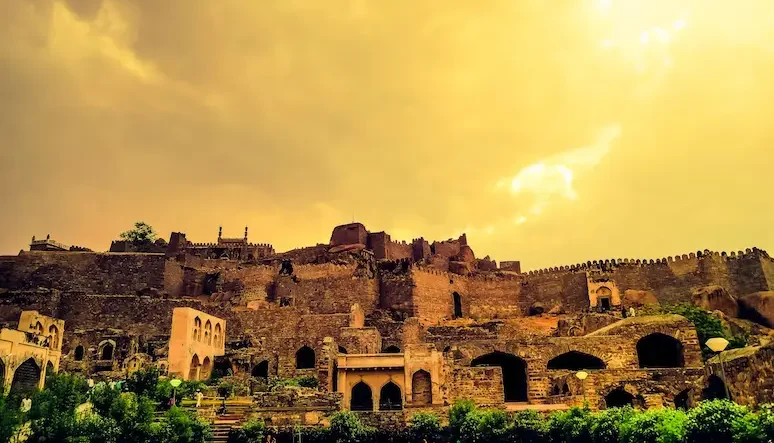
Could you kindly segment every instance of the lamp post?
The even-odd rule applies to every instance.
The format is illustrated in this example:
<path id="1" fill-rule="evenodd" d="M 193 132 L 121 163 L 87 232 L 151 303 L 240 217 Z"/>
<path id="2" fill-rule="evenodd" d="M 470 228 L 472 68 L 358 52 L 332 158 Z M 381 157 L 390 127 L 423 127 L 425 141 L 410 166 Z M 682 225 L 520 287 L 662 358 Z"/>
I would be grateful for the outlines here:
<path id="1" fill-rule="evenodd" d="M 585 380 L 588 376 L 588 373 L 582 370 L 580 371 L 579 371 L 575 374 L 578 379 L 581 380 L 581 384 L 584 401 L 584 408 L 586 404 L 585 385 Z"/>
<path id="2" fill-rule="evenodd" d="M 713 352 L 717 352 L 718 354 L 722 375 L 726 396 L 728 400 L 731 400 L 730 392 L 729 390 L 722 358 L 722 351 L 725 350 L 729 343 L 727 340 L 721 337 L 715 337 L 707 340 L 706 344 Z"/>
<path id="3" fill-rule="evenodd" d="M 176 404 L 175 396 L 176 394 L 176 388 L 180 386 L 182 380 L 178 379 L 172 379 L 171 381 L 170 379 L 170 384 L 173 388 L 172 405 L 173 406 L 177 405 Z"/>

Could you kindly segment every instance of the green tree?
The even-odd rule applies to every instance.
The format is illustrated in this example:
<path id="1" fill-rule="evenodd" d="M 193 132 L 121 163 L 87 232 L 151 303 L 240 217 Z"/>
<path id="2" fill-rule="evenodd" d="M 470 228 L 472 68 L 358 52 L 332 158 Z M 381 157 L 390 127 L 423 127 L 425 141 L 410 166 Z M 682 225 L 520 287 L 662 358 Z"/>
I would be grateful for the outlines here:
<path id="1" fill-rule="evenodd" d="M 458 433 L 468 414 L 476 410 L 476 404 L 471 400 L 466 399 L 462 400 L 457 400 L 449 410 L 449 427 L 456 433 Z"/>
<path id="2" fill-rule="evenodd" d="M 528 410 L 519 412 L 513 416 L 512 423 L 508 432 L 509 437 L 508 441 L 514 443 L 520 443 L 539 442 L 546 441 L 548 437 L 548 422 L 534 410 Z"/>
<path id="3" fill-rule="evenodd" d="M 154 367 L 151 367 L 146 370 L 140 370 L 136 371 L 129 376 L 126 381 L 126 389 L 140 396 L 144 396 L 153 399 L 159 380 L 160 373 L 158 368 Z"/>
<path id="4" fill-rule="evenodd" d="M 0 443 L 7 443 L 11 441 L 21 423 L 22 418 L 17 405 L 10 401 L 9 398 L 0 394 Z"/>
<path id="5" fill-rule="evenodd" d="M 759 414 L 759 423 L 761 435 L 763 436 L 765 442 L 774 443 L 774 404 L 765 404 L 761 406 Z"/>
<path id="6" fill-rule="evenodd" d="M 233 428 L 229 434 L 228 443 L 263 443 L 266 435 L 266 428 L 263 420 L 250 420 L 244 424 L 241 428 Z"/>
<path id="7" fill-rule="evenodd" d="M 121 233 L 119 238 L 131 242 L 136 247 L 150 246 L 158 237 L 153 228 L 148 224 L 142 221 L 139 221 L 134 224 L 134 229 L 129 230 Z"/>
<path id="8" fill-rule="evenodd" d="M 363 443 L 370 442 L 370 436 L 374 431 L 372 428 L 364 426 L 356 414 L 349 411 L 344 411 L 333 414 L 330 419 L 329 434 L 329 440 L 338 443 Z"/>
<path id="9" fill-rule="evenodd" d="M 422 442 L 423 440 L 429 442 L 440 442 L 442 437 L 442 429 L 439 418 L 436 414 L 420 412 L 415 414 L 411 417 L 411 421 L 408 432 L 411 441 Z"/>
<path id="10" fill-rule="evenodd" d="M 573 407 L 567 411 L 554 413 L 549 420 L 549 432 L 551 441 L 557 443 L 591 443 L 591 430 L 594 418 L 587 407 L 581 408 L 577 407 Z"/>
<path id="11" fill-rule="evenodd" d="M 86 381 L 81 376 L 59 373 L 47 378 L 45 388 L 34 395 L 32 399 L 32 408 L 29 413 L 31 434 L 29 439 L 29 443 L 46 442 L 65 442 L 82 435 L 82 430 L 79 423 L 76 419 L 75 408 L 86 401 L 88 389 Z"/>
<path id="12" fill-rule="evenodd" d="M 155 440 L 148 440 L 153 442 L 164 443 L 201 443 L 210 437 L 210 432 L 209 425 L 199 420 L 191 414 L 190 414 L 176 407 L 174 407 L 165 413 L 164 419 L 154 432 L 154 436 Z"/>
<path id="13" fill-rule="evenodd" d="M 486 410 L 476 409 L 467 414 L 459 430 L 459 440 L 464 443 L 505 443 L 508 437 L 509 421 L 505 412 L 498 410 Z"/>
<path id="14" fill-rule="evenodd" d="M 610 408 L 600 412 L 595 415 L 591 430 L 592 439 L 594 443 L 619 443 L 620 427 L 631 419 L 635 415 L 635 411 L 629 406 L 621 408 Z"/>

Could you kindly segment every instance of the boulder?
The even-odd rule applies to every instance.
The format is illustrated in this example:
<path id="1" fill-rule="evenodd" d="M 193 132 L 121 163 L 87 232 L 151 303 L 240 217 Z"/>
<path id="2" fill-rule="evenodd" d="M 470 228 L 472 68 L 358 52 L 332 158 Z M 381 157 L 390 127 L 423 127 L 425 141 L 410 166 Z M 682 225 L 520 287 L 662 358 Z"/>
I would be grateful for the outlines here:
<path id="1" fill-rule="evenodd" d="M 740 312 L 742 317 L 756 322 L 770 328 L 774 328 L 774 291 L 763 291 L 746 295 L 739 300 Z"/>
<path id="2" fill-rule="evenodd" d="M 696 306 L 711 311 L 720 311 L 729 316 L 734 317 L 738 316 L 738 303 L 723 287 L 713 285 L 698 288 L 693 291 L 691 297 L 692 303 Z"/>
<path id="3" fill-rule="evenodd" d="M 630 307 L 641 307 L 647 305 L 661 305 L 653 292 L 644 290 L 636 290 L 628 289 L 624 291 L 622 302 L 623 307 L 627 309 Z"/>

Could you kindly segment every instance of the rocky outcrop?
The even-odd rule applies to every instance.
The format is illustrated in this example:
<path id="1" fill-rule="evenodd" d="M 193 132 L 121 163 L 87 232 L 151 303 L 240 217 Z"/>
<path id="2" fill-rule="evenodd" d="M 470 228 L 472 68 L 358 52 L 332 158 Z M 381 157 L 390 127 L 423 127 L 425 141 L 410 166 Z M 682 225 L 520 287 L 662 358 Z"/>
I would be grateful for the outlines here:
<path id="1" fill-rule="evenodd" d="M 754 321 L 770 328 L 774 328 L 774 291 L 763 291 L 750 294 L 743 297 L 739 300 L 740 310 L 740 317 Z"/>
<path id="2" fill-rule="evenodd" d="M 692 292 L 691 299 L 694 305 L 710 311 L 720 311 L 729 316 L 734 317 L 738 316 L 738 303 L 723 287 L 711 285 L 696 289 Z"/>
<path id="3" fill-rule="evenodd" d="M 635 307 L 635 308 L 647 305 L 658 305 L 660 304 L 655 295 L 651 291 L 627 289 L 624 293 L 622 304 L 624 308 Z"/>

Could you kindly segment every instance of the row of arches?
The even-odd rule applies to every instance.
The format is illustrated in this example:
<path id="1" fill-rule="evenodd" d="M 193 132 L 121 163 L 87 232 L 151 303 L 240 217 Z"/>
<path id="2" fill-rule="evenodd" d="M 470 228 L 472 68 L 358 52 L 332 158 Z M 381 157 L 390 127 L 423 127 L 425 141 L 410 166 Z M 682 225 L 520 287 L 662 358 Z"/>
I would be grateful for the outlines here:
<path id="1" fill-rule="evenodd" d="M 189 370 L 189 380 L 204 380 L 208 379 L 212 371 L 212 361 L 209 357 L 205 357 L 203 361 L 200 361 L 198 354 L 194 354 L 192 358 L 191 363 Z"/>
<path id="2" fill-rule="evenodd" d="M 22 394 L 37 389 L 41 380 L 42 373 L 42 369 L 33 358 L 29 358 L 19 365 L 13 373 L 9 394 L 12 395 Z M 6 376 L 6 371 L 10 370 L 2 359 L 0 359 L 0 394 L 4 389 L 4 384 Z M 46 365 L 46 374 L 51 374 L 55 372 L 54 364 L 49 360 Z"/>
<path id="3" fill-rule="evenodd" d="M 44 327 L 42 323 L 39 321 L 37 321 L 34 328 L 37 335 L 46 337 L 49 339 L 48 344 L 50 348 L 55 350 L 59 348 L 60 340 L 60 334 L 59 330 L 56 325 L 50 325 L 48 329 L 48 335 L 46 336 Z"/>
<path id="4" fill-rule="evenodd" d="M 211 321 L 207 320 L 202 329 L 202 320 L 197 316 L 194 320 L 194 324 L 192 332 L 192 336 L 193 340 L 205 343 L 210 346 L 214 346 L 218 347 L 223 345 L 224 343 L 221 325 L 220 323 L 215 323 L 214 330 Z"/>
<path id="5" fill-rule="evenodd" d="M 402 392 L 399 386 L 390 380 L 381 388 L 379 398 L 379 411 L 386 411 L 402 410 L 403 406 L 403 401 Z M 362 381 L 353 386 L 351 393 L 350 409 L 354 411 L 374 411 L 374 404 L 371 386 Z"/>

